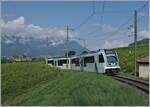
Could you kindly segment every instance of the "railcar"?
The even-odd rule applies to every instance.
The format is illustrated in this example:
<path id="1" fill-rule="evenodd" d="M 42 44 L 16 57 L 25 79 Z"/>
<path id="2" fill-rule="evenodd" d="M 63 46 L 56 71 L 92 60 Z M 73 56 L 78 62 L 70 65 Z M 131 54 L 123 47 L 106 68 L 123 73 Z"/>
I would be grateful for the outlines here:
<path id="1" fill-rule="evenodd" d="M 70 67 L 71 69 L 76 70 L 81 70 L 81 61 L 79 60 L 81 60 L 80 56 L 73 56 L 75 57 L 71 57 L 70 60 L 70 65 L 71 63 Z"/>
<path id="2" fill-rule="evenodd" d="M 60 57 L 55 57 L 53 58 L 48 58 L 47 63 L 49 66 L 54 67 L 58 67 L 62 69 L 70 69 L 70 64 L 71 66 L 70 62 L 70 58 Z M 67 65 L 67 63 L 68 63 L 68 64 Z"/>
<path id="3" fill-rule="evenodd" d="M 79 56 L 75 56 L 68 58 L 63 57 L 57 58 L 52 58 L 48 59 L 48 65 L 53 66 L 54 66 L 64 69 L 68 69 L 79 70 L 83 72 L 92 72 L 101 73 L 112 74 L 118 72 L 119 68 L 120 69 L 118 56 L 116 52 L 113 50 L 104 49 L 100 49 L 100 50 L 88 52 L 89 53 L 78 55 Z"/>

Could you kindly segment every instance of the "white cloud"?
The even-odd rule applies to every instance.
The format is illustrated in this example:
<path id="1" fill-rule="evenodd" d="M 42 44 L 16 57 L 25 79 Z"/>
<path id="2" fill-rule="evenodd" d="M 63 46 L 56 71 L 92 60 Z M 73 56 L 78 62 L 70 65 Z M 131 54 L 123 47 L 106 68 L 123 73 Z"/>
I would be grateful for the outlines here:
<path id="1" fill-rule="evenodd" d="M 46 38 L 48 35 L 49 41 L 53 41 L 52 44 L 52 45 L 56 45 L 61 43 L 63 42 L 61 41 L 66 39 L 66 30 L 64 29 L 60 29 L 55 27 L 51 28 L 43 28 L 40 26 L 31 24 L 27 25 L 25 23 L 25 18 L 22 16 L 14 20 L 6 22 L 6 23 L 1 24 L 2 29 L 2 33 L 6 35 L 1 35 L 3 36 L 7 35 L 8 37 L 7 39 L 14 37 L 19 37 L 20 39 L 19 43 L 20 42 L 24 44 L 30 40 L 31 38 L 34 39 L 38 39 L 46 41 Z M 70 32 L 70 35 L 68 35 L 72 38 L 78 34 L 74 32 Z M 14 40 L 13 42 L 15 42 Z"/>
<path id="2" fill-rule="evenodd" d="M 122 40 L 117 40 L 107 41 L 107 39 L 104 43 L 104 48 L 110 49 L 110 48 L 123 47 L 128 46 L 128 43 Z"/>
<path id="3" fill-rule="evenodd" d="M 138 37 L 141 39 L 146 38 L 150 38 L 150 32 L 146 31 L 147 30 L 143 30 L 138 32 Z"/>
<path id="4" fill-rule="evenodd" d="M 139 12 L 138 15 L 141 16 L 149 16 L 149 13 Z"/>
<path id="5" fill-rule="evenodd" d="M 95 38 L 91 37 L 92 39 L 93 40 L 88 39 L 90 40 L 87 40 L 89 45 L 88 44 L 89 49 L 94 50 L 102 48 L 111 48 L 124 47 L 129 45 L 129 44 L 134 42 L 134 36 L 130 36 L 134 34 L 134 29 L 131 29 L 131 31 L 126 30 L 128 29 L 124 30 L 121 30 L 120 28 L 120 30 L 117 28 L 110 25 L 105 25 L 107 24 L 101 25 L 102 24 L 98 24 L 95 26 L 99 27 L 101 31 L 106 32 L 106 34 L 104 35 L 100 35 Z M 149 32 L 146 30 L 138 30 L 138 40 L 145 38 L 150 38 L 150 32 Z"/>
<path id="6" fill-rule="evenodd" d="M 60 29 L 56 27 L 42 28 L 41 26 L 30 24 L 25 24 L 25 18 L 21 16 L 21 17 L 11 21 L 5 22 L 2 20 L 0 20 L 0 26 L 2 29 L 2 33 L 7 35 L 8 36 L 2 35 L 6 39 L 1 39 L 7 44 L 11 44 L 16 41 L 15 37 L 21 38 L 19 40 L 20 43 L 25 44 L 32 39 L 37 39 L 42 41 L 46 41 L 46 37 L 48 36 L 50 44 L 49 42 L 49 44 L 54 46 L 60 44 L 64 43 L 64 42 L 66 39 L 66 29 Z M 89 37 L 86 44 L 89 46 L 87 48 L 93 49 L 104 48 L 112 48 L 126 46 L 133 41 L 131 37 L 128 37 L 129 32 L 123 31 L 120 30 L 119 32 L 114 35 L 107 36 L 100 36 L 95 39 L 95 41 L 92 41 Z M 103 32 L 107 32 L 108 34 L 112 32 L 118 31 L 118 28 L 114 27 L 113 26 L 104 24 L 105 25 L 98 25 L 101 29 Z M 138 32 L 138 37 L 141 38 L 148 38 L 150 35 L 150 34 L 148 31 L 144 30 Z M 76 40 L 75 38 L 78 37 L 79 34 L 76 32 L 69 31 L 69 39 L 74 38 L 74 40 Z M 78 42 L 82 45 L 83 45 L 82 41 Z M 96 42 L 97 41 L 99 42 Z"/>
<path id="7" fill-rule="evenodd" d="M 105 32 L 109 32 L 109 33 L 117 31 L 117 28 L 113 27 L 109 25 L 104 24 L 102 27 L 102 30 Z"/>
<path id="8" fill-rule="evenodd" d="M 103 47 L 106 48 L 111 48 L 124 47 L 129 45 L 127 44 L 134 42 L 134 36 L 130 36 L 129 38 L 129 32 L 125 32 L 121 31 L 119 33 L 108 38 L 106 40 L 104 43 Z M 138 40 L 145 38 L 150 38 L 150 32 L 149 32 L 145 30 L 142 30 L 138 32 Z"/>
<path id="9" fill-rule="evenodd" d="M 23 25 L 24 23 L 24 17 L 20 16 L 22 17 L 19 17 L 19 18 L 12 21 L 12 23 L 16 24 L 17 25 Z"/>
<path id="10" fill-rule="evenodd" d="M 39 32 L 43 30 L 40 26 L 36 26 L 32 24 L 26 26 L 26 31 L 31 32 L 39 33 Z"/>
<path id="11" fill-rule="evenodd" d="M 117 28 L 110 25 L 105 24 L 101 24 L 99 23 L 95 25 L 99 28 L 101 29 L 99 30 L 102 30 L 104 32 L 111 33 L 117 31 Z"/>
<path id="12" fill-rule="evenodd" d="M 4 29 L 17 30 L 25 28 L 24 27 L 24 17 L 20 16 L 22 17 L 19 17 L 19 18 L 12 21 L 9 21 L 6 23 L 5 24 L 3 27 L 4 27 Z"/>
<path id="13" fill-rule="evenodd" d="M 6 40 L 5 43 L 7 44 L 11 44 L 15 41 L 10 40 Z"/>

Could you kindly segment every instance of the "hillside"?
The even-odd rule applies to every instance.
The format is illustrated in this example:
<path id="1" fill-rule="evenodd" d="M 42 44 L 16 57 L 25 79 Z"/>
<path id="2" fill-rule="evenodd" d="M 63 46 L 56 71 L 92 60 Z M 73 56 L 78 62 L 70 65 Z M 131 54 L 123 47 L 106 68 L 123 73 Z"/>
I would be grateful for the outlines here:
<path id="1" fill-rule="evenodd" d="M 121 69 L 121 72 L 125 72 L 132 73 L 134 72 L 134 46 L 128 46 L 130 47 L 125 47 L 116 49 L 117 52 L 119 57 Z M 143 44 L 141 45 L 137 45 L 137 60 L 143 58 L 144 58 L 144 57 L 149 55 L 149 44 Z"/>
<path id="2" fill-rule="evenodd" d="M 81 106 L 90 105 L 92 106 L 97 105 L 101 106 L 105 105 L 105 106 L 109 105 L 113 106 L 120 105 L 127 105 L 125 106 L 134 105 L 145 105 L 144 99 L 145 98 L 139 95 L 138 95 L 134 88 L 128 87 L 113 80 L 111 77 L 100 74 L 83 72 L 74 71 L 66 70 L 62 70 L 55 68 L 51 68 L 44 64 L 44 63 L 35 62 L 33 63 L 29 62 L 25 63 L 18 63 L 2 64 L 2 104 L 5 105 L 21 105 L 23 106 L 28 105 L 28 106 L 32 105 L 37 106 L 35 105 L 41 106 L 48 105 L 46 106 L 55 105 L 61 105 L 68 106 L 66 105 L 75 106 L 79 105 Z"/>
<path id="3" fill-rule="evenodd" d="M 149 43 L 149 39 L 148 38 L 144 38 L 144 39 L 137 41 L 137 44 L 141 45 L 144 44 L 148 44 Z M 130 43 L 129 46 L 130 46 L 134 45 L 134 41 L 133 43 Z"/>

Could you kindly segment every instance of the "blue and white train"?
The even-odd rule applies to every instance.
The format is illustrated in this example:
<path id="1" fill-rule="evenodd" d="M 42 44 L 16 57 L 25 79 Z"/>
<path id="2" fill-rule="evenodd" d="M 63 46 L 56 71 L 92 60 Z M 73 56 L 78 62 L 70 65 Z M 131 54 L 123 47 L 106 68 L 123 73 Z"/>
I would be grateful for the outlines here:
<path id="1" fill-rule="evenodd" d="M 63 57 L 58 57 L 48 58 L 47 62 L 49 66 L 62 68 L 63 69 L 69 69 L 78 70 L 86 72 L 92 72 L 101 73 L 112 74 L 118 72 L 119 68 L 120 69 L 118 56 L 116 52 L 117 51 L 106 49 L 101 49 L 97 51 L 92 51 L 87 53 L 76 56 L 71 57 L 67 58 Z"/>

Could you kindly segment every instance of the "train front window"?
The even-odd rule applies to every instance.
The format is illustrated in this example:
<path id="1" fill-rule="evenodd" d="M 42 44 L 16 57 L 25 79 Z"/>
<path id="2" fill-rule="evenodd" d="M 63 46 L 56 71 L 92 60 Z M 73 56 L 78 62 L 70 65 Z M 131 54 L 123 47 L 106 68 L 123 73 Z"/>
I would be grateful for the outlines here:
<path id="1" fill-rule="evenodd" d="M 117 60 L 116 56 L 107 56 L 107 59 L 108 65 L 116 65 L 117 64 Z"/>
<path id="2" fill-rule="evenodd" d="M 100 55 L 99 56 L 99 63 L 104 63 L 104 58 L 102 54 Z"/>

